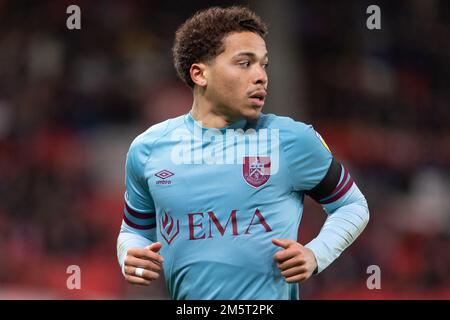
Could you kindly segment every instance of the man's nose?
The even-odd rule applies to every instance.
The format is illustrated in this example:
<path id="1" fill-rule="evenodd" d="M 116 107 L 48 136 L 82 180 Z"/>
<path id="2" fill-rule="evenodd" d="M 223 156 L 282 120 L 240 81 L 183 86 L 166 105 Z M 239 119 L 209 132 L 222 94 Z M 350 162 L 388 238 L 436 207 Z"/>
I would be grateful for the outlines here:
<path id="1" fill-rule="evenodd" d="M 267 72 L 266 71 L 263 67 L 264 66 L 258 66 L 255 68 L 254 83 L 257 84 L 263 84 L 263 85 L 267 84 L 268 80 Z"/>

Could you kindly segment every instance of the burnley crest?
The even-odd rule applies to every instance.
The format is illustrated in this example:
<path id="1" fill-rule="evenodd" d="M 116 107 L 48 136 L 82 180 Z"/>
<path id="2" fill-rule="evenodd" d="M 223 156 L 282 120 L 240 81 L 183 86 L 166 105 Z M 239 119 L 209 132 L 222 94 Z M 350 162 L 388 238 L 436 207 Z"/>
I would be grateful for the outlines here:
<path id="1" fill-rule="evenodd" d="M 269 180 L 270 176 L 270 168 L 271 164 L 270 157 L 266 156 L 258 156 L 254 157 L 246 156 L 245 155 L 243 163 L 243 176 L 247 183 L 256 188 L 261 186 L 265 184 Z"/>

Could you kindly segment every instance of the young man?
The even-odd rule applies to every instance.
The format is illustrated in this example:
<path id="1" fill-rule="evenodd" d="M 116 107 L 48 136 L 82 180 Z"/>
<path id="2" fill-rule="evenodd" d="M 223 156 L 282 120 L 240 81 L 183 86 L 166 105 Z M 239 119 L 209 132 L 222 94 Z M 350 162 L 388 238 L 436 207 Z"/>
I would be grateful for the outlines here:
<path id="1" fill-rule="evenodd" d="M 261 114 L 267 91 L 268 80 L 266 71 L 268 56 L 264 39 L 267 29 L 259 17 L 246 7 L 212 8 L 197 13 L 178 29 L 173 50 L 175 66 L 180 77 L 193 90 L 194 102 L 189 114 L 154 125 L 134 140 L 127 155 L 125 205 L 123 221 L 118 240 L 118 257 L 125 279 L 132 284 L 147 285 L 163 271 L 168 290 L 172 299 L 299 299 L 298 283 L 323 270 L 351 244 L 366 226 L 369 215 L 366 201 L 346 169 L 335 160 L 322 138 L 311 126 L 283 117 Z M 304 246 L 296 241 L 303 208 L 303 199 L 305 194 L 322 204 L 328 217 L 318 236 Z"/>

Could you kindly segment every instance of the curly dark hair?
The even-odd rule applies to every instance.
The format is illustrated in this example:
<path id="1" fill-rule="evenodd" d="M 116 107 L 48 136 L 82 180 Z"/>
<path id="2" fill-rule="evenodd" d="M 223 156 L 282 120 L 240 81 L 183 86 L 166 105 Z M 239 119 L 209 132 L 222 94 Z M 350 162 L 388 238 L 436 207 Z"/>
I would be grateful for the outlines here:
<path id="1" fill-rule="evenodd" d="M 213 7 L 197 12 L 180 26 L 176 32 L 175 40 L 173 50 L 174 65 L 179 77 L 189 86 L 193 89 L 194 85 L 190 75 L 190 69 L 192 64 L 202 62 L 206 63 L 211 60 L 224 51 L 223 42 L 224 37 L 230 33 L 234 32 L 249 31 L 257 34 L 264 38 L 267 33 L 267 26 L 258 15 L 246 7 L 238 6 L 226 7 L 228 8 Z"/>

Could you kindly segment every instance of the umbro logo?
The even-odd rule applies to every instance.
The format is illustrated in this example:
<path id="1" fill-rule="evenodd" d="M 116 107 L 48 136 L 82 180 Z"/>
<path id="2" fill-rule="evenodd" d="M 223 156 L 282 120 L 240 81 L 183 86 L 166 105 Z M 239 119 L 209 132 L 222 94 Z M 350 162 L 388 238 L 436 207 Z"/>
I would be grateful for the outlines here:
<path id="1" fill-rule="evenodd" d="M 175 174 L 167 170 L 163 170 L 156 173 L 155 176 L 163 180 L 158 180 L 157 179 L 156 184 L 171 184 L 171 180 L 165 180 L 167 179 L 175 175 Z"/>

